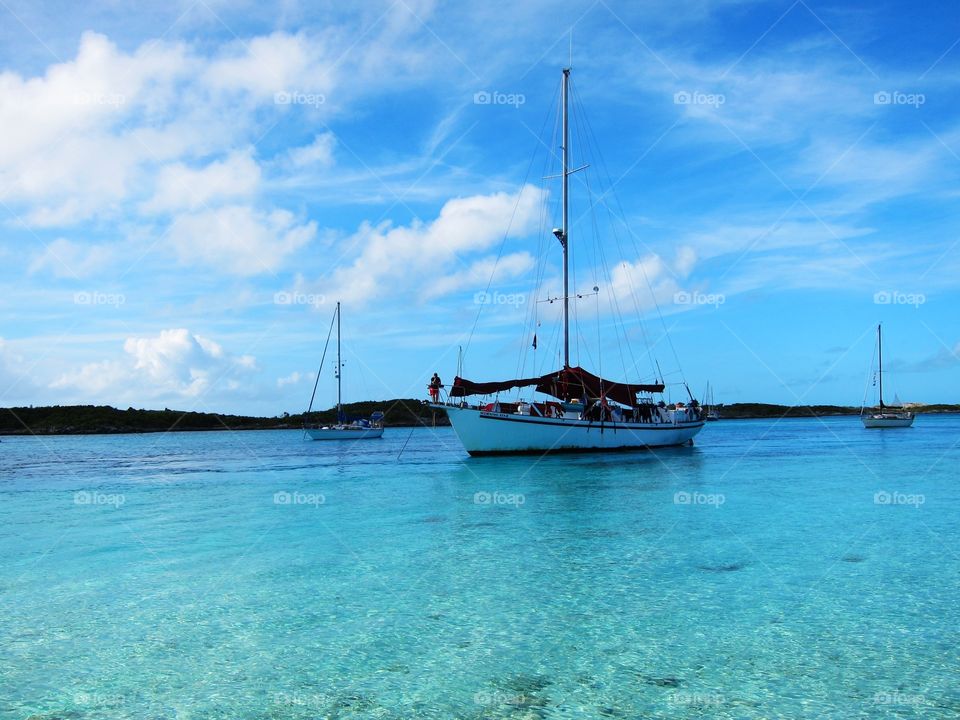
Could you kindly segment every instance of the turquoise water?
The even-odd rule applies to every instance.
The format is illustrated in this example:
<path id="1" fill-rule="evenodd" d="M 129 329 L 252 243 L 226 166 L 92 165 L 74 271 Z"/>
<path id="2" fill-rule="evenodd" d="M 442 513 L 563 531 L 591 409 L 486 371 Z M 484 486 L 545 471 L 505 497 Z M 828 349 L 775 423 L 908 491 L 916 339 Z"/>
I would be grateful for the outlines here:
<path id="1" fill-rule="evenodd" d="M 626 455 L 468 459 L 449 430 L 416 430 L 398 463 L 397 454 L 410 431 L 390 428 L 383 440 L 352 445 L 301 441 L 299 432 L 193 433 L 106 437 L 2 438 L 0 457 L 0 717 L 5 718 L 734 718 L 954 718 L 960 716 L 960 476 L 960 417 L 920 417 L 912 430 L 864 431 L 856 419 L 711 422 L 694 447 Z"/>

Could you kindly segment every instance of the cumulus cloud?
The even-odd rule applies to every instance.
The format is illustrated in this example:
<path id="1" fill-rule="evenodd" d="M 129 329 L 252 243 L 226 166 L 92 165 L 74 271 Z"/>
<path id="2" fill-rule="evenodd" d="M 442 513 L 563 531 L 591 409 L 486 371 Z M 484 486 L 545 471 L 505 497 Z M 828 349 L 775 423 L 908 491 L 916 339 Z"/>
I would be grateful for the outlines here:
<path id="1" fill-rule="evenodd" d="M 317 135 L 312 143 L 308 145 L 294 148 L 289 151 L 290 160 L 295 167 L 300 168 L 313 166 L 326 167 L 333 163 L 333 151 L 336 145 L 336 139 L 333 133 L 328 132 Z"/>
<path id="2" fill-rule="evenodd" d="M 270 213 L 261 213 L 245 206 L 228 206 L 222 208 L 178 216 L 170 233 L 170 239 L 182 263 L 196 264 L 243 276 L 276 271 L 288 256 L 311 240 L 316 234 L 316 223 L 297 224 L 293 215 L 287 211 L 277 210 Z"/>
<path id="3" fill-rule="evenodd" d="M 204 79 L 210 86 L 223 91 L 242 91 L 260 99 L 272 99 L 276 94 L 293 91 L 322 93 L 329 90 L 333 81 L 334 63 L 323 60 L 327 45 L 322 39 L 308 38 L 302 34 L 293 35 L 278 31 L 269 35 L 233 44 L 222 57 L 210 64 L 205 73 Z"/>
<path id="4" fill-rule="evenodd" d="M 689 276 L 693 270 L 697 259 L 695 251 L 687 246 L 680 246 L 673 262 L 669 262 L 659 255 L 652 254 L 632 262 L 622 261 L 612 268 L 610 273 L 611 293 L 620 301 L 628 300 L 641 310 L 652 307 L 655 302 L 659 304 L 673 301 L 675 294 L 681 291 L 681 282 Z"/>
<path id="5" fill-rule="evenodd" d="M 220 199 L 246 197 L 252 195 L 258 187 L 261 177 L 260 167 L 252 156 L 250 149 L 231 153 L 222 160 L 212 162 L 202 167 L 193 168 L 179 162 L 163 167 L 158 174 L 154 197 L 141 207 L 147 211 L 194 210 L 207 206 Z"/>
<path id="6" fill-rule="evenodd" d="M 143 402 L 147 400 L 197 398 L 215 386 L 222 390 L 237 390 L 246 374 L 257 368 L 254 356 L 228 354 L 219 344 L 210 339 L 180 328 L 164 330 L 155 337 L 128 337 L 123 346 L 124 355 L 120 358 L 88 364 L 76 371 L 64 373 L 51 384 L 51 389 L 76 391 L 83 397 L 111 402 Z"/>
<path id="7" fill-rule="evenodd" d="M 127 53 L 102 34 L 88 32 L 82 35 L 75 58 L 52 65 L 41 76 L 29 77 L 10 71 L 0 72 L 0 197 L 25 223 L 42 227 L 67 226 L 102 217 L 119 218 L 135 204 L 142 210 L 156 212 L 199 207 L 218 198 L 250 197 L 259 187 L 260 171 L 250 150 L 237 150 L 261 137 L 256 106 L 278 115 L 291 109 L 273 101 L 276 93 L 290 89 L 314 88 L 327 93 L 335 86 L 327 44 L 315 38 L 279 32 L 221 46 L 208 58 L 188 44 L 156 40 Z M 308 151 L 321 160 L 323 148 L 320 144 Z M 310 112 L 326 112 L 320 106 Z M 197 161 L 210 158 L 204 166 Z"/>
<path id="8" fill-rule="evenodd" d="M 417 291 L 421 299 L 465 288 L 456 286 L 461 282 L 472 281 L 484 267 L 470 259 L 472 254 L 489 249 L 504 237 L 523 237 L 536 227 L 545 192 L 529 184 L 516 194 L 500 193 L 453 199 L 446 203 L 435 220 L 427 223 L 418 221 L 406 226 L 392 228 L 388 222 L 375 227 L 365 223 L 346 244 L 359 248 L 359 254 L 349 263 L 336 268 L 325 285 L 326 294 L 359 303 L 368 302 L 395 292 L 400 288 Z M 522 255 L 509 256 L 505 268 L 515 270 L 526 263 Z"/>
<path id="9" fill-rule="evenodd" d="M 277 387 L 282 388 L 290 385 L 294 385 L 300 382 L 308 376 L 306 376 L 298 371 L 294 371 L 288 375 L 277 378 Z"/>

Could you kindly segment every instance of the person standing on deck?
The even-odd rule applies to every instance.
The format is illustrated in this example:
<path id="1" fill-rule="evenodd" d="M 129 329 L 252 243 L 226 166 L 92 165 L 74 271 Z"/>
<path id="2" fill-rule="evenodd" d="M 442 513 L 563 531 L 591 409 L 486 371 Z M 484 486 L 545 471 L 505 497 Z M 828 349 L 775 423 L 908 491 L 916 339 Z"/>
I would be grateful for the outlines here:
<path id="1" fill-rule="evenodd" d="M 438 374 L 435 371 L 428 387 L 431 400 L 435 403 L 439 403 L 439 398 L 440 390 L 443 386 L 442 382 Z"/>

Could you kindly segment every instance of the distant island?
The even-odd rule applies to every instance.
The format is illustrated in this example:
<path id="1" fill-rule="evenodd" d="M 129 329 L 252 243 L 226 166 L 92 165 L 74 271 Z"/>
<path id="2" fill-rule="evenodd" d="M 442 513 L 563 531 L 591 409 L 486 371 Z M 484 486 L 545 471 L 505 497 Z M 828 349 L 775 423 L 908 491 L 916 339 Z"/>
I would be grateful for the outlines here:
<path id="1" fill-rule="evenodd" d="M 306 416 L 302 413 L 270 417 L 262 417 L 173 410 L 118 409 L 110 406 L 79 405 L 73 406 L 19 407 L 0 409 L 0 435 L 53 435 L 137 433 L 180 431 L 295 429 L 302 427 Z M 343 408 L 348 418 L 366 418 L 376 411 L 384 412 L 387 427 L 449 426 L 445 413 L 432 410 L 420 400 L 407 398 L 384 401 L 365 401 L 345 404 Z M 793 418 L 859 415 L 859 407 L 828 405 L 811 405 L 789 406 L 760 403 L 735 403 L 719 406 L 720 420 L 734 419 Z M 960 413 L 959 404 L 934 404 L 930 405 L 911 405 L 910 409 L 917 413 Z M 309 413 L 309 421 L 327 425 L 336 421 L 336 408 Z"/>
<path id="2" fill-rule="evenodd" d="M 307 414 L 284 414 L 277 417 L 262 417 L 174 410 L 119 409 L 109 406 L 80 405 L 75 406 L 19 407 L 0 409 L 0 435 L 30 435 L 141 433 L 175 431 L 190 431 L 295 429 L 303 426 Z M 366 418 L 376 411 L 383 412 L 385 425 L 397 427 L 448 425 L 446 414 L 432 410 L 419 399 L 396 399 L 387 401 L 367 401 L 343 404 L 343 410 L 348 418 Z M 310 423 L 330 424 L 336 421 L 336 408 L 311 412 L 309 418 Z"/>

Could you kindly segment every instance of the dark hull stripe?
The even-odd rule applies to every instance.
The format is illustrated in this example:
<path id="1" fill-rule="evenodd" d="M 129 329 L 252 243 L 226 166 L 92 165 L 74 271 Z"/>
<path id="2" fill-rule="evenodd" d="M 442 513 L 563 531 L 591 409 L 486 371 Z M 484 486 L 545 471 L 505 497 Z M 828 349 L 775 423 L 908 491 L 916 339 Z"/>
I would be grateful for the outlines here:
<path id="1" fill-rule="evenodd" d="M 555 427 L 593 429 L 604 431 L 610 430 L 614 432 L 619 431 L 641 430 L 646 431 L 653 430 L 660 431 L 688 429 L 703 427 L 705 421 L 699 421 L 675 424 L 653 424 L 615 423 L 611 422 L 590 424 L 586 423 L 569 424 L 570 421 L 533 420 L 489 415 L 480 413 L 480 419 L 498 421 L 516 422 L 530 424 L 548 425 Z"/>

